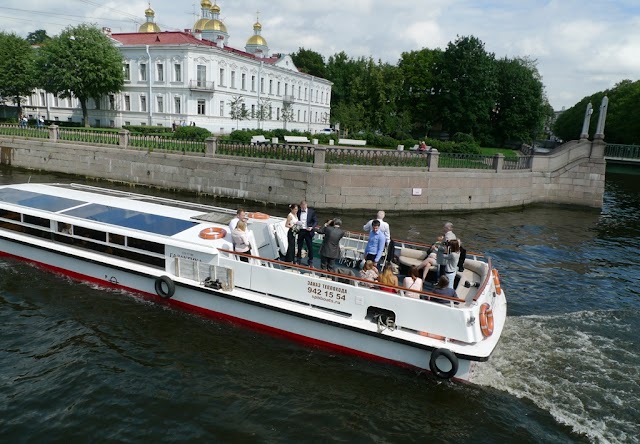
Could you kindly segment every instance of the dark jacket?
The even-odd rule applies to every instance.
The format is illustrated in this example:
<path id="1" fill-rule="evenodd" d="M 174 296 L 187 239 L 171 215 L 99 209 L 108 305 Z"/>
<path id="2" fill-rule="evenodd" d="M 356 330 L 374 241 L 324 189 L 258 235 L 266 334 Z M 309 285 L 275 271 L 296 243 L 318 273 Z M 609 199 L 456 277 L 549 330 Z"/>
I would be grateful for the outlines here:
<path id="1" fill-rule="evenodd" d="M 315 227 L 317 224 L 317 219 L 316 215 L 315 210 L 309 207 L 307 207 L 307 227 Z M 301 209 L 298 209 L 297 216 L 300 221 L 301 211 Z M 314 236 L 314 232 L 313 229 L 310 233 L 311 236 Z"/>
<path id="2" fill-rule="evenodd" d="M 317 230 L 318 233 L 324 234 L 324 238 L 320 250 L 320 255 L 334 259 L 341 257 L 339 242 L 345 234 L 345 231 L 336 226 L 324 226 Z"/>

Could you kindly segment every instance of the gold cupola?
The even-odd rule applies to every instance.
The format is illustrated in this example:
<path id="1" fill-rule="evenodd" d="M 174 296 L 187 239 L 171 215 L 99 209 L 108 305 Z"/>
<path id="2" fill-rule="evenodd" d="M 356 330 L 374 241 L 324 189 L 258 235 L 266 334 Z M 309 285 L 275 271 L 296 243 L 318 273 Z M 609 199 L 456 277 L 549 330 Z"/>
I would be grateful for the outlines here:
<path id="1" fill-rule="evenodd" d="M 151 7 L 150 2 L 148 7 L 145 11 L 146 22 L 142 24 L 139 28 L 138 32 L 142 33 L 151 32 L 161 32 L 159 26 L 154 22 L 155 12 Z"/>
<path id="2" fill-rule="evenodd" d="M 211 18 L 206 24 L 203 30 L 208 31 L 215 31 L 226 34 L 228 33 L 227 29 L 223 22 L 219 18 L 221 9 L 215 2 L 210 8 Z"/>
<path id="3" fill-rule="evenodd" d="M 246 52 L 253 54 L 258 57 L 267 57 L 269 48 L 266 40 L 260 35 L 262 30 L 262 26 L 257 16 L 256 22 L 253 26 L 254 34 L 247 41 L 245 48 Z"/>
<path id="4" fill-rule="evenodd" d="M 210 0 L 202 0 L 200 6 L 201 4 L 201 18 L 194 24 L 193 29 L 195 32 L 196 30 L 200 31 L 204 30 L 205 27 L 208 21 L 209 22 L 211 18 L 210 11 L 212 4 Z"/>

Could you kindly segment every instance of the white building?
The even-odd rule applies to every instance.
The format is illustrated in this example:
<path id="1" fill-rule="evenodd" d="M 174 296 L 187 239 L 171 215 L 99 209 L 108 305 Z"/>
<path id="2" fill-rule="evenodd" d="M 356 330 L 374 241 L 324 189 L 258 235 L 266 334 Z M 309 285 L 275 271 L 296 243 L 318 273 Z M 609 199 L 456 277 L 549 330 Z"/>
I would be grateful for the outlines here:
<path id="1" fill-rule="evenodd" d="M 220 7 L 207 0 L 201 0 L 202 16 L 194 25 L 193 29 L 182 32 L 161 32 L 154 20 L 154 11 L 149 7 L 145 12 L 147 21 L 141 25 L 138 33 L 107 33 L 124 56 L 125 85 L 122 92 L 104 98 L 98 103 L 89 102 L 91 126 L 116 127 L 127 125 L 143 125 L 168 126 L 193 123 L 219 134 L 232 132 L 236 128 L 295 129 L 314 133 L 329 126 L 331 82 L 298 71 L 289 55 L 279 54 L 268 55 L 267 41 L 261 34 L 262 26 L 257 20 L 253 27 L 253 34 L 249 37 L 243 51 L 228 45 L 229 35 L 226 27 L 219 18 Z M 33 116 L 40 115 L 48 120 L 82 122 L 82 114 L 77 99 L 61 99 L 38 89 L 26 105 L 25 114 Z M 248 119 L 237 121 L 231 118 L 232 102 L 240 100 L 247 111 Z"/>

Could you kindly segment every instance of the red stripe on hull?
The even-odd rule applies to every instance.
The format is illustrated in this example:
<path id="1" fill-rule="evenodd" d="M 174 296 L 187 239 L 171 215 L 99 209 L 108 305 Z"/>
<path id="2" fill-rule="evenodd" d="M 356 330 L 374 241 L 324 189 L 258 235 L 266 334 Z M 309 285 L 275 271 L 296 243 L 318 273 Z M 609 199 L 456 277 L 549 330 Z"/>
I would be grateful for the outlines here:
<path id="1" fill-rule="evenodd" d="M 314 346 L 319 348 L 336 351 L 348 355 L 354 355 L 369 360 L 403 368 L 423 371 L 431 373 L 429 369 L 417 367 L 406 363 L 389 359 L 347 347 L 291 332 L 222 313 L 206 309 L 183 302 L 171 299 L 164 299 L 155 294 L 132 288 L 75 272 L 48 264 L 28 259 L 5 252 L 0 251 L 1 256 L 32 264 L 49 271 L 67 276 L 75 280 L 96 284 L 106 288 L 117 289 L 140 295 L 147 300 L 152 300 L 157 303 L 166 304 L 209 318 L 220 319 L 267 333 L 275 336 L 288 338 L 293 341 Z M 454 377 L 453 380 L 467 382 L 466 380 L 460 380 Z"/>

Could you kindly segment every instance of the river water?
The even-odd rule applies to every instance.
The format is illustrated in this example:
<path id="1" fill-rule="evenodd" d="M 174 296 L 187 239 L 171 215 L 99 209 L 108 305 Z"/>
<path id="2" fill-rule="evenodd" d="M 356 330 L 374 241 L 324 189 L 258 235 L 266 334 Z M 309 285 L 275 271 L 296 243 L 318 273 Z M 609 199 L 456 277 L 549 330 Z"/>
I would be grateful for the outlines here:
<path id="1" fill-rule="evenodd" d="M 429 242 L 449 219 L 468 249 L 492 255 L 510 304 L 508 322 L 497 351 L 483 368 L 477 385 L 446 383 L 424 374 L 309 347 L 224 322 L 210 320 L 150 303 L 130 294 L 98 288 L 6 259 L 0 259 L 0 439 L 4 442 L 230 442 L 297 443 L 310 442 L 440 443 L 477 442 L 562 443 L 566 442 L 639 443 L 640 428 L 640 276 L 640 175 L 608 173 L 603 210 L 554 206 L 535 206 L 515 210 L 463 213 L 387 214 L 393 237 Z M 0 183 L 39 182 L 69 182 L 73 179 L 2 168 Z M 134 191 L 230 206 L 239 204 L 138 188 Z M 341 214 L 347 229 L 360 229 L 367 218 L 362 213 Z M 288 212 L 282 208 L 268 208 L 269 213 Z M 117 187 L 111 184 L 89 182 L 95 185 Z"/>

